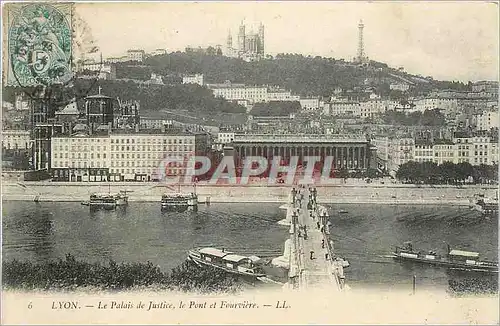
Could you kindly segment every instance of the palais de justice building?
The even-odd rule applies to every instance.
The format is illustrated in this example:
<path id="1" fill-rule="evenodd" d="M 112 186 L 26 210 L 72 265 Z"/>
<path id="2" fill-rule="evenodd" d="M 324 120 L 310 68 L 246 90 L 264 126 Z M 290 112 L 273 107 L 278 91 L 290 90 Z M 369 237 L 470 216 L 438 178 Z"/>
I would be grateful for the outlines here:
<path id="1" fill-rule="evenodd" d="M 362 136 L 350 135 L 310 135 L 306 134 L 298 135 L 248 134 L 235 134 L 234 140 L 232 144 L 236 161 L 236 166 L 242 166 L 246 156 L 261 156 L 265 157 L 269 160 L 276 156 L 281 156 L 285 163 L 289 161 L 290 157 L 295 156 L 299 156 L 299 164 L 302 164 L 304 156 L 319 156 L 323 159 L 328 156 L 334 156 L 332 169 L 337 170 L 343 169 L 356 170 L 365 170 L 369 168 L 377 168 L 376 153 L 376 147 L 368 140 Z"/>

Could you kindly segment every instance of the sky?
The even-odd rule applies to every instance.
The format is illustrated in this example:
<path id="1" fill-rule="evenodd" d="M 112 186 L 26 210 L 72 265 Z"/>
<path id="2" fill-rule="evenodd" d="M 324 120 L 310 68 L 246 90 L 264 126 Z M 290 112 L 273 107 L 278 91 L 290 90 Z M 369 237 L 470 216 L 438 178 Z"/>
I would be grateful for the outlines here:
<path id="1" fill-rule="evenodd" d="M 407 72 L 429 76 L 442 80 L 476 81 L 481 80 L 499 80 L 499 33 L 498 4 L 484 1 L 398 2 L 325 1 L 317 2 L 236 2 L 142 2 L 76 3 L 76 12 L 90 28 L 92 36 L 104 57 L 124 55 L 127 49 L 138 48 L 150 51 L 161 47 L 170 52 L 184 49 L 188 46 L 205 46 L 221 44 L 225 48 L 227 36 L 230 30 L 235 44 L 238 27 L 243 20 L 248 31 L 262 22 L 265 26 L 265 50 L 267 54 L 292 53 L 351 60 L 357 53 L 358 25 L 361 18 L 365 24 L 364 33 L 365 53 L 371 59 L 386 63 L 393 67 L 404 67 Z"/>

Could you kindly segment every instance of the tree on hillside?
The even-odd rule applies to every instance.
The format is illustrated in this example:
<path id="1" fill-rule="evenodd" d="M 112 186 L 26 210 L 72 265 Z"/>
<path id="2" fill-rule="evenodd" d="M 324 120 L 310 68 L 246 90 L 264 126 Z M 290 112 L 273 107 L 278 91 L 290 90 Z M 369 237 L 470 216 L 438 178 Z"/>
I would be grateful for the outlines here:
<path id="1" fill-rule="evenodd" d="M 200 53 L 187 53 L 178 52 L 147 59 L 145 63 L 155 71 L 163 75 L 171 73 L 183 74 L 188 73 L 203 73 L 208 81 L 215 82 L 221 82 L 228 80 L 249 84 L 268 85 L 278 85 L 291 90 L 301 95 L 315 95 L 324 94 L 331 95 L 337 86 L 347 89 L 351 89 L 357 85 L 362 85 L 366 78 L 372 78 L 377 79 L 381 72 L 353 66 L 345 65 L 342 61 L 338 61 L 331 58 L 313 57 L 307 57 L 296 54 L 277 54 L 274 60 L 262 60 L 255 62 L 246 62 L 240 59 Z"/>
<path id="2" fill-rule="evenodd" d="M 432 110 L 425 110 L 421 117 L 421 125 L 428 126 L 441 126 L 445 125 L 445 117 L 441 112 L 440 110 L 436 109 Z"/>
<path id="3" fill-rule="evenodd" d="M 242 114 L 247 111 L 244 107 L 228 101 L 222 98 L 215 98 L 210 90 L 195 84 L 176 85 L 172 86 L 168 85 L 162 85 L 151 87 L 143 87 L 131 81 L 126 82 L 122 81 L 102 81 L 97 84 L 93 85 L 87 80 L 76 80 L 79 87 L 83 89 L 91 87 L 90 94 L 96 94 L 100 85 L 102 88 L 102 93 L 106 95 L 114 98 L 118 97 L 122 100 L 139 100 L 141 107 L 141 111 L 145 111 L 156 112 L 162 109 L 166 109 L 172 111 L 188 111 L 200 115 L 208 115 L 222 113 L 235 113 Z"/>
<path id="4" fill-rule="evenodd" d="M 250 113 L 251 115 L 258 116 L 283 116 L 288 115 L 291 113 L 295 113 L 299 111 L 301 107 L 299 101 L 272 101 L 265 103 L 255 103 Z"/>
<path id="5" fill-rule="evenodd" d="M 413 112 L 406 114 L 406 113 L 393 110 L 390 110 L 382 113 L 382 120 L 387 124 L 401 125 L 412 126 L 418 125 L 429 126 L 443 126 L 445 123 L 445 118 L 443 114 L 438 110 L 427 110 L 422 113 L 418 111 Z"/>
<path id="6" fill-rule="evenodd" d="M 394 80 L 394 73 L 404 78 L 413 79 L 411 75 L 390 68 L 384 63 L 371 62 L 368 66 L 358 66 L 350 64 L 342 59 L 338 60 L 316 56 L 304 56 L 299 54 L 283 53 L 277 54 L 274 59 L 265 59 L 253 62 L 246 62 L 240 59 L 225 57 L 216 49 L 209 47 L 206 52 L 174 52 L 166 55 L 150 57 L 145 60 L 144 64 L 150 67 L 152 71 L 164 75 L 178 75 L 196 73 L 203 73 L 208 82 L 216 83 L 228 80 L 239 83 L 263 85 L 277 85 L 289 89 L 302 96 L 317 95 L 331 95 L 336 87 L 348 89 L 363 85 L 365 80 L 370 80 L 372 86 L 385 96 L 391 94 L 392 98 L 399 100 L 411 96 L 418 96 L 427 94 L 434 89 L 463 89 L 466 85 L 456 82 L 444 82 L 428 79 L 417 83 L 405 94 L 387 89 L 389 83 Z"/>
<path id="7" fill-rule="evenodd" d="M 145 80 L 149 80 L 151 76 L 152 69 L 149 67 L 139 66 L 129 63 L 116 63 L 116 77 L 120 79 L 128 79 Z"/>

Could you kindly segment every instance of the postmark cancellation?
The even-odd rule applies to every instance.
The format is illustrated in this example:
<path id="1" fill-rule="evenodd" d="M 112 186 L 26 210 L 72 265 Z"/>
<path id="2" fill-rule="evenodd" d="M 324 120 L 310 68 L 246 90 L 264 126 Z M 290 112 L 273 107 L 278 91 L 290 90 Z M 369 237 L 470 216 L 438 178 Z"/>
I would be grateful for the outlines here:
<path id="1" fill-rule="evenodd" d="M 48 86 L 54 84 L 63 84 L 72 79 L 72 31 L 73 3 L 28 3 L 18 4 L 11 3 L 4 5 L 5 21 L 7 25 L 7 40 L 8 44 L 7 51 L 4 55 L 4 64 L 6 73 L 4 81 L 9 86 L 29 87 L 38 86 Z"/>

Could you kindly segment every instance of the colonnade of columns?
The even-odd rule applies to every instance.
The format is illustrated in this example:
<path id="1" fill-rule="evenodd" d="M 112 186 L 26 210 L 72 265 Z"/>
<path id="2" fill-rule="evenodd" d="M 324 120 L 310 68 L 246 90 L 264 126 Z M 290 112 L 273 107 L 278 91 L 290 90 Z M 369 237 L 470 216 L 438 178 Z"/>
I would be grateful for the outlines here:
<path id="1" fill-rule="evenodd" d="M 320 156 L 323 163 L 325 157 L 333 156 L 332 168 L 337 170 L 342 169 L 367 169 L 369 166 L 369 158 L 370 152 L 366 145 L 322 145 L 318 146 L 312 145 L 248 145 L 242 145 L 236 144 L 234 148 L 237 159 L 237 166 L 242 166 L 244 159 L 249 156 L 258 156 L 265 157 L 269 160 L 276 156 L 280 156 L 284 162 L 289 162 L 291 156 L 297 156 L 301 165 L 305 156 Z"/>

